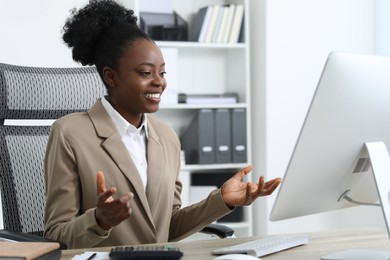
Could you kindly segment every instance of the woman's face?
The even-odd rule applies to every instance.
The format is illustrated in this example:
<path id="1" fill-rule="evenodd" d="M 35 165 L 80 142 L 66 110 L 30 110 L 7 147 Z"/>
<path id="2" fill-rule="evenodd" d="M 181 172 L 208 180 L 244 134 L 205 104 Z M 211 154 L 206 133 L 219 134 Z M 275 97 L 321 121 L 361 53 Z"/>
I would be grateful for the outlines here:
<path id="1" fill-rule="evenodd" d="M 143 113 L 150 113 L 158 111 L 161 95 L 166 87 L 167 83 L 165 79 L 165 63 L 161 51 L 156 44 L 145 39 L 135 41 L 132 45 L 128 47 L 124 54 L 119 61 L 117 70 L 112 70 L 108 68 L 104 68 L 104 76 L 108 75 L 108 84 L 110 87 L 110 95 L 109 100 L 112 106 L 130 123 L 137 127 L 140 125 Z"/>

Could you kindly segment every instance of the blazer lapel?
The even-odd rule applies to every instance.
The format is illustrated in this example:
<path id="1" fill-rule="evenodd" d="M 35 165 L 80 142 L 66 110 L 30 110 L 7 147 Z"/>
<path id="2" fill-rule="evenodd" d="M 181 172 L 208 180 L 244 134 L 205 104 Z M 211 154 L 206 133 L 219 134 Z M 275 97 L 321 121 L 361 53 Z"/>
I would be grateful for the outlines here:
<path id="1" fill-rule="evenodd" d="M 154 225 L 152 216 L 141 178 L 140 177 L 137 169 L 119 135 L 116 130 L 115 126 L 112 121 L 108 114 L 99 100 L 88 112 L 93 123 L 99 136 L 106 139 L 102 144 L 118 167 L 127 178 L 128 178 L 136 193 L 135 195 L 138 196 L 149 219 L 154 228 Z"/>
<path id="2" fill-rule="evenodd" d="M 148 178 L 147 191 L 146 193 L 152 213 L 157 208 L 156 205 L 160 199 L 158 195 L 162 193 L 159 190 L 161 186 L 162 170 L 162 163 L 163 153 L 161 145 L 159 141 L 159 138 L 152 124 L 151 125 L 151 120 L 148 120 Z"/>

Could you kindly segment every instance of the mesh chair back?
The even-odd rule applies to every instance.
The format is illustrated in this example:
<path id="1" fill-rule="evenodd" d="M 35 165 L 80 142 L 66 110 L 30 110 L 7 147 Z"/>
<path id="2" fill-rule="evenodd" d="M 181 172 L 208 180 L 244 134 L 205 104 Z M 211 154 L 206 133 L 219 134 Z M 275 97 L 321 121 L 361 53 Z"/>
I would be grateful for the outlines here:
<path id="1" fill-rule="evenodd" d="M 72 112 L 85 111 L 91 107 L 98 98 L 103 96 L 107 92 L 95 68 L 91 67 L 67 68 L 47 68 L 18 66 L 0 63 L 0 188 L 2 203 L 4 229 L 14 231 L 43 235 L 44 225 L 45 192 L 44 181 L 44 155 L 51 125 L 43 126 L 35 125 L 31 122 L 27 125 L 17 125 L 19 119 L 28 120 L 55 119 Z M 5 119 L 12 119 L 12 125 L 4 125 Z"/>
<path id="2" fill-rule="evenodd" d="M 91 107 L 98 97 L 103 96 L 106 91 L 94 67 L 66 68 L 53 68 L 27 67 L 4 64 L 0 64 L 0 119 L 55 119 L 69 113 L 79 111 L 84 111 Z"/>
<path id="3" fill-rule="evenodd" d="M 41 235 L 44 226 L 44 209 L 45 203 L 44 186 L 44 176 L 43 178 L 44 166 L 43 159 L 49 131 L 49 126 L 30 126 L 26 127 L 12 126 L 0 126 L 0 151 L 1 157 L 0 161 L 1 170 L 0 183 L 2 199 L 2 203 L 4 227 L 7 230 L 17 231 Z"/>

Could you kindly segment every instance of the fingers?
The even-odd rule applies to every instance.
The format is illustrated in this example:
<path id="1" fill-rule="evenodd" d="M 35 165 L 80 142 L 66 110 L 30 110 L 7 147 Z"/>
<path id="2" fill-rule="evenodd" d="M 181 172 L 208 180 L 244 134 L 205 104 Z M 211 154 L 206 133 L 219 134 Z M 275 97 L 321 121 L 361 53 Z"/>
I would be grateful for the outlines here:
<path id="1" fill-rule="evenodd" d="M 117 188 L 113 187 L 108 190 L 104 191 L 104 192 L 99 194 L 98 197 L 97 202 L 98 204 L 102 204 L 114 201 L 113 197 L 112 196 L 116 193 L 116 189 Z"/>
<path id="2" fill-rule="evenodd" d="M 281 184 L 282 180 L 281 178 L 276 178 L 268 182 L 270 185 L 270 187 L 268 189 L 272 190 L 272 192 Z"/>
<path id="3" fill-rule="evenodd" d="M 259 179 L 259 186 L 263 188 L 264 188 L 264 184 L 265 180 L 264 182 L 264 176 L 260 176 Z"/>
<path id="4" fill-rule="evenodd" d="M 96 175 L 97 194 L 98 196 L 98 203 L 102 203 L 109 202 L 113 201 L 112 195 L 116 193 L 116 188 L 113 187 L 108 190 L 107 189 L 105 183 L 105 179 L 104 174 L 102 171 L 98 171 Z"/>
<path id="5" fill-rule="evenodd" d="M 130 193 L 123 195 L 118 199 L 120 203 L 125 204 L 126 204 L 127 207 L 130 208 L 130 202 L 133 198 L 134 197 L 133 193 L 130 192 Z"/>
<path id="6" fill-rule="evenodd" d="M 99 204 L 99 201 L 96 208 L 96 218 L 99 225 L 106 230 L 110 229 L 110 228 L 119 224 L 130 217 L 132 213 L 131 205 L 131 201 L 134 197 L 133 193 L 130 192 L 121 196 L 115 200 L 107 200 L 103 202 L 105 195 L 110 193 L 111 189 L 98 196 L 102 198 Z"/>
<path id="7" fill-rule="evenodd" d="M 126 194 L 122 195 L 118 198 L 114 200 L 113 195 L 118 191 L 114 186 L 107 190 L 104 175 L 102 171 L 98 171 L 96 175 L 97 199 L 95 214 L 97 222 L 103 229 L 107 230 L 112 227 L 117 225 L 126 219 L 129 218 L 132 212 L 131 205 L 130 203 L 134 196 L 134 194 L 130 192 Z"/>
<path id="8" fill-rule="evenodd" d="M 264 185 L 265 187 L 264 180 L 264 176 L 260 176 L 259 178 L 258 191 L 258 195 L 261 196 L 262 196 L 262 195 L 264 191 Z"/>
<path id="9" fill-rule="evenodd" d="M 254 197 L 252 191 L 252 189 L 250 183 L 247 183 L 246 189 L 248 190 L 246 190 L 247 198 L 245 204 L 248 205 L 250 205 L 253 201 Z"/>
<path id="10" fill-rule="evenodd" d="M 234 175 L 234 178 L 236 178 L 240 180 L 241 181 L 248 173 L 252 171 L 253 167 L 252 165 L 248 165 L 248 166 L 238 172 Z"/>
<path id="11" fill-rule="evenodd" d="M 98 195 L 105 192 L 106 191 L 105 180 L 104 173 L 102 171 L 98 171 L 96 175 L 97 192 Z"/>
<path id="12" fill-rule="evenodd" d="M 131 200 L 132 200 L 134 196 L 133 193 L 130 192 L 121 196 L 115 201 L 112 204 L 112 206 L 111 211 L 115 211 L 117 215 L 118 220 L 123 220 L 129 217 L 130 216 L 132 211 L 131 206 Z"/>
<path id="13" fill-rule="evenodd" d="M 268 195 L 272 194 L 279 185 L 281 183 L 282 179 L 280 178 L 276 178 L 264 183 L 263 188 L 262 196 Z"/>

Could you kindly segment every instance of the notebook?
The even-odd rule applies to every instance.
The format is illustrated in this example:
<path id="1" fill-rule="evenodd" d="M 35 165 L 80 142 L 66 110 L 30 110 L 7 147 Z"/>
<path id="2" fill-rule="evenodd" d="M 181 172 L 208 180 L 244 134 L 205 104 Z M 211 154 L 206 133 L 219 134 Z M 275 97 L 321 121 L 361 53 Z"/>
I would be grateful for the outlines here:
<path id="1" fill-rule="evenodd" d="M 61 255 L 61 251 L 59 250 L 60 244 L 56 242 L 0 242 L 0 260 L 18 260 L 47 259 L 59 259 L 60 255 Z"/>

